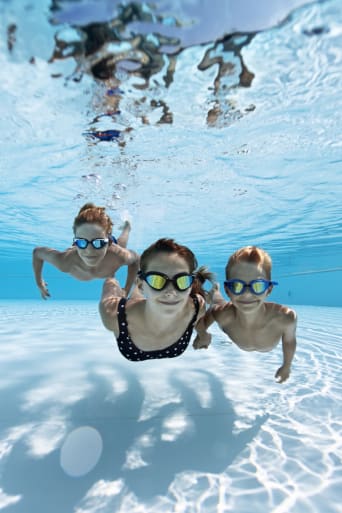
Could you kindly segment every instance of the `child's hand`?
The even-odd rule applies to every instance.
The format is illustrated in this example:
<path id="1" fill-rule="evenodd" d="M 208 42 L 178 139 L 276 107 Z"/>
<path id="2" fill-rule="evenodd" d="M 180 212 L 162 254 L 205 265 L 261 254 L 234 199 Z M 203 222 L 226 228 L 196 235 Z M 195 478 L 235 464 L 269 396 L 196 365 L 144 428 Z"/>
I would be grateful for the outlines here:
<path id="1" fill-rule="evenodd" d="M 207 334 L 202 334 L 201 336 L 197 335 L 193 343 L 193 348 L 196 349 L 200 349 L 205 348 L 207 349 L 211 342 L 211 339 L 212 337 L 210 333 L 205 333 Z"/>
<path id="2" fill-rule="evenodd" d="M 277 379 L 278 383 L 282 383 L 286 381 L 289 377 L 290 373 L 290 368 L 284 365 L 277 370 L 275 377 Z"/>
<path id="3" fill-rule="evenodd" d="M 40 285 L 38 285 L 38 287 L 41 293 L 42 298 L 45 300 L 49 297 L 51 297 L 47 287 L 47 283 L 43 280 L 42 280 Z"/>

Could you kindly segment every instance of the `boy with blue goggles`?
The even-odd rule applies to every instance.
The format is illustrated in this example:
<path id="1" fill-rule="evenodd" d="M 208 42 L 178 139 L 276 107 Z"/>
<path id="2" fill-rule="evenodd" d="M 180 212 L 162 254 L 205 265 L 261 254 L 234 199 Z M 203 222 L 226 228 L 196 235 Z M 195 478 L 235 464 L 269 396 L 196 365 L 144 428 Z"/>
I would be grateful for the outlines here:
<path id="1" fill-rule="evenodd" d="M 254 246 L 247 246 L 237 251 L 229 258 L 226 268 L 226 279 L 224 283 L 225 291 L 230 301 L 226 302 L 222 296 L 217 285 L 215 290 L 212 294 L 212 305 L 196 327 L 198 333 L 193 346 L 197 349 L 209 346 L 212 337 L 206 330 L 215 320 L 224 333 L 242 350 L 263 352 L 273 350 L 282 339 L 283 361 L 281 367 L 275 372 L 275 377 L 280 384 L 288 379 L 296 347 L 296 312 L 288 307 L 275 303 L 265 302 L 277 282 L 271 280 L 271 270 L 272 264 L 270 256 L 263 250 Z"/>

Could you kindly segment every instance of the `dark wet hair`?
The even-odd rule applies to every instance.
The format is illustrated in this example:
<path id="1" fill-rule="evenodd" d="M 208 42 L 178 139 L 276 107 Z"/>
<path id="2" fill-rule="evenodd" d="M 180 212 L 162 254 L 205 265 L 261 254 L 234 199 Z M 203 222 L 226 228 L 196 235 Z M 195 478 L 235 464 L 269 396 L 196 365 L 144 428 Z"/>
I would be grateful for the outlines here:
<path id="1" fill-rule="evenodd" d="M 231 269 L 236 263 L 243 262 L 253 263 L 260 266 L 266 272 L 267 279 L 271 280 L 272 261 L 270 255 L 264 250 L 255 246 L 247 246 L 238 250 L 230 256 L 227 264 L 225 269 L 226 273 L 226 279 L 232 278 L 231 274 Z"/>
<path id="2" fill-rule="evenodd" d="M 105 207 L 99 207 L 91 203 L 86 203 L 79 211 L 78 215 L 74 219 L 73 227 L 74 235 L 77 228 L 82 225 L 86 223 L 95 223 L 101 226 L 105 231 L 107 235 L 112 235 L 112 230 L 113 224 L 110 218 L 105 211 Z"/>
<path id="3" fill-rule="evenodd" d="M 204 265 L 198 268 L 198 262 L 193 252 L 188 247 L 176 243 L 173 239 L 161 238 L 147 248 L 142 254 L 140 258 L 140 268 L 143 272 L 147 271 L 149 261 L 159 253 L 164 253 L 171 254 L 175 253 L 186 261 L 189 267 L 189 272 L 195 276 L 191 291 L 194 294 L 201 294 L 205 299 L 205 290 L 203 289 L 203 285 L 207 279 L 208 280 L 214 283 L 214 275 Z"/>

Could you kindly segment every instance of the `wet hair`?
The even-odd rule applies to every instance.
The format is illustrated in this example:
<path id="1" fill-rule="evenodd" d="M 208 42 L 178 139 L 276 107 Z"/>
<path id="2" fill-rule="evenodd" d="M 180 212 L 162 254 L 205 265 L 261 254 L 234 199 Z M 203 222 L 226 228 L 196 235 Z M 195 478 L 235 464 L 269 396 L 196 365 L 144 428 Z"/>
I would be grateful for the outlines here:
<path id="1" fill-rule="evenodd" d="M 204 265 L 198 268 L 198 262 L 193 252 L 187 247 L 176 243 L 173 239 L 161 238 L 147 248 L 142 254 L 140 258 L 140 269 L 144 272 L 146 272 L 148 267 L 149 261 L 159 253 L 176 254 L 184 259 L 187 263 L 189 267 L 189 272 L 195 276 L 191 291 L 194 294 L 199 294 L 205 297 L 205 290 L 203 289 L 203 285 L 207 279 L 208 280 L 214 283 L 214 275 Z"/>
<path id="2" fill-rule="evenodd" d="M 74 235 L 77 228 L 82 225 L 86 223 L 95 223 L 99 225 L 103 228 L 107 235 L 112 235 L 112 230 L 113 224 L 110 218 L 106 213 L 104 207 L 99 207 L 91 203 L 86 203 L 79 211 L 78 215 L 74 219 L 73 229 Z"/>
<path id="3" fill-rule="evenodd" d="M 238 250 L 230 256 L 227 264 L 225 269 L 226 275 L 226 279 L 231 279 L 230 273 L 233 266 L 237 263 L 242 262 L 246 262 L 255 264 L 261 267 L 265 272 L 267 277 L 270 281 L 271 277 L 272 261 L 270 256 L 267 252 L 262 249 L 255 246 L 247 246 Z"/>

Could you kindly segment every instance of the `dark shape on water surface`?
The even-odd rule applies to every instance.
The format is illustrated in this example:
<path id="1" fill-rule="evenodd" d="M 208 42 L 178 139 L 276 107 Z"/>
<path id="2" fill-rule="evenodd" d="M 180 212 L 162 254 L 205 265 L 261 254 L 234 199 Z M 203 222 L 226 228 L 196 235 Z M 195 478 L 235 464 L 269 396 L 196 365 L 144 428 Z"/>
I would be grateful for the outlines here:
<path id="1" fill-rule="evenodd" d="M 84 135 L 90 137 L 94 139 L 98 139 L 102 141 L 112 141 L 117 139 L 121 136 L 122 132 L 123 131 L 115 130 L 107 130 L 103 131 L 95 131 L 85 132 Z"/>

